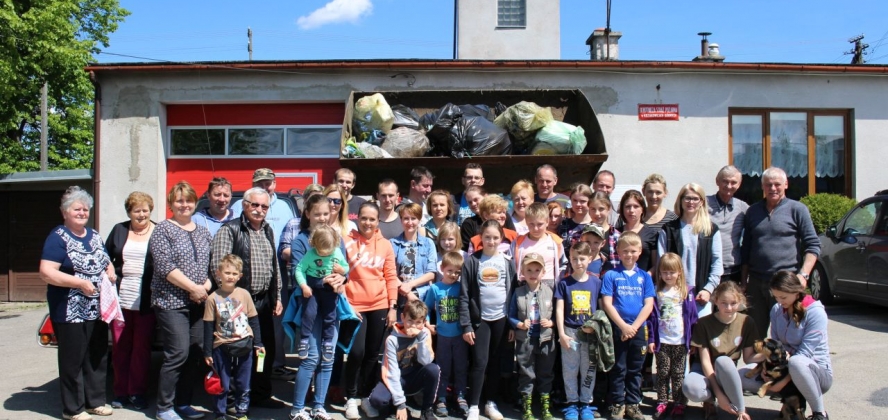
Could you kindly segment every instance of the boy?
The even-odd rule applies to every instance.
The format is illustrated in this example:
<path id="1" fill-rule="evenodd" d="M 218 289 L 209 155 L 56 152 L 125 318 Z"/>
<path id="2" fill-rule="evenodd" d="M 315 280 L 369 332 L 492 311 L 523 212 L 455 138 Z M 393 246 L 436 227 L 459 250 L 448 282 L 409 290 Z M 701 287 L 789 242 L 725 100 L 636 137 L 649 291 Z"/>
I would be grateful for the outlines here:
<path id="1" fill-rule="evenodd" d="M 587 267 L 595 254 L 589 245 L 583 242 L 579 242 L 570 249 L 571 275 L 561 280 L 556 287 L 555 295 L 556 303 L 556 320 L 560 336 L 562 356 L 562 370 L 567 404 L 563 412 L 565 420 L 594 420 L 596 408 L 591 405 L 592 401 L 597 367 L 589 360 L 589 343 L 577 341 L 577 332 L 597 309 L 601 283 L 597 276 L 592 276 L 587 273 Z"/>
<path id="2" fill-rule="evenodd" d="M 542 255 L 536 252 L 526 253 L 521 262 L 521 273 L 526 283 L 513 292 L 509 309 L 509 321 L 513 329 L 516 343 L 519 374 L 519 391 L 522 395 L 522 420 L 535 420 L 532 405 L 534 381 L 537 383 L 541 401 L 541 420 L 552 420 L 553 416 L 550 412 L 550 394 L 554 377 L 553 370 L 556 357 L 556 347 L 552 329 L 553 299 L 553 290 L 540 281 L 546 264 Z"/>
<path id="3" fill-rule="evenodd" d="M 431 335 L 425 327 L 428 310 L 424 303 L 418 300 L 411 300 L 406 303 L 401 316 L 402 322 L 395 324 L 390 335 L 386 339 L 382 370 L 382 381 L 376 385 L 369 398 L 363 399 L 361 405 L 367 415 L 373 418 L 379 417 L 381 411 L 388 411 L 393 404 L 396 409 L 396 420 L 408 420 L 406 397 L 422 392 L 422 403 L 420 420 L 434 420 L 433 406 L 438 387 L 440 372 L 439 366 L 432 362 L 434 358 Z"/>
<path id="4" fill-rule="evenodd" d="M 645 358 L 648 338 L 645 323 L 652 310 L 655 292 L 652 279 L 647 272 L 638 268 L 636 263 L 641 253 L 642 242 L 639 236 L 633 232 L 624 232 L 617 242 L 617 250 L 621 263 L 603 275 L 601 292 L 603 307 L 611 321 L 614 334 L 614 351 L 616 362 L 609 376 L 610 400 L 612 404 L 610 408 L 610 419 L 615 420 L 623 419 L 624 415 L 631 420 L 644 420 L 639 407 L 642 396 L 641 392 L 642 366 Z M 616 338 L 619 333 L 620 339 Z"/>
<path id="5" fill-rule="evenodd" d="M 548 217 L 548 207 L 542 203 L 534 203 L 526 208 L 525 219 L 528 230 L 527 234 L 519 236 L 514 243 L 512 253 L 515 261 L 523 261 L 525 256 L 534 253 L 540 255 L 544 261 L 541 277 L 542 282 L 554 291 L 556 279 L 560 274 L 562 266 L 565 265 L 566 260 L 561 238 L 557 235 L 547 231 Z M 523 270 L 519 275 L 519 280 L 524 282 Z"/>
<path id="6" fill-rule="evenodd" d="M 586 268 L 586 272 L 601 279 L 601 271 L 605 260 L 601 254 L 601 250 L 607 238 L 607 234 L 601 226 L 595 223 L 590 223 L 584 227 L 581 236 L 581 241 L 587 243 L 592 250 L 593 255 L 592 260 Z"/>
<path id="7" fill-rule="evenodd" d="M 226 419 L 228 385 L 233 382 L 232 392 L 234 396 L 235 418 L 245 419 L 250 403 L 250 378 L 253 364 L 251 352 L 255 349 L 257 355 L 266 353 L 262 343 L 257 312 L 252 297 L 247 290 L 235 286 L 242 276 L 243 260 L 234 254 L 229 254 L 222 258 L 215 272 L 219 283 L 219 288 L 207 298 L 204 314 L 204 343 L 203 348 L 206 363 L 214 368 L 219 376 L 223 391 L 216 399 L 214 413 L 216 419 Z"/>
<path id="8" fill-rule="evenodd" d="M 469 238 L 470 244 L 468 251 L 470 254 L 483 249 L 480 232 L 480 226 L 488 220 L 496 220 L 503 228 L 504 236 L 498 250 L 510 258 L 512 257 L 512 243 L 516 240 L 518 235 L 514 228 L 514 224 L 510 224 L 511 220 L 507 213 L 508 207 L 508 202 L 503 198 L 497 195 L 488 195 L 482 199 L 479 205 L 480 223 L 478 223 L 476 232 Z M 461 229 L 461 237 L 462 235 L 464 226 L 475 218 L 470 218 Z"/>
<path id="9" fill-rule="evenodd" d="M 428 325 L 429 330 L 437 336 L 437 361 L 441 374 L 441 378 L 437 393 L 438 399 L 435 409 L 435 414 L 440 417 L 449 417 L 446 401 L 446 391 L 449 385 L 456 396 L 456 400 L 462 415 L 466 414 L 469 408 L 464 395 L 467 386 L 469 347 L 462 337 L 462 330 L 459 324 L 458 304 L 460 289 L 459 281 L 464 260 L 463 256 L 458 252 L 450 251 L 443 255 L 441 263 L 441 280 L 432 284 L 425 298 L 425 303 L 431 312 L 435 314 L 436 325 Z"/>
<path id="10" fill-rule="evenodd" d="M 463 245 L 463 251 L 468 251 L 472 237 L 479 233 L 480 227 L 486 219 L 482 214 L 482 207 L 481 203 L 488 195 L 482 186 L 472 186 L 466 189 L 465 195 L 471 210 L 475 214 L 460 223 L 460 234 Z M 515 227 L 511 217 L 507 217 L 508 202 L 503 199 L 504 207 L 502 214 L 504 217 L 497 219 L 503 227 L 514 231 Z"/>
<path id="11" fill-rule="evenodd" d="M 333 339 L 335 332 L 337 316 L 336 309 L 336 300 L 339 296 L 330 286 L 323 283 L 324 277 L 333 273 L 346 275 L 348 264 L 339 246 L 340 241 L 339 236 L 333 228 L 327 225 L 321 225 L 314 229 L 309 238 L 310 248 L 294 270 L 294 276 L 302 292 L 303 306 L 301 321 L 301 336 L 297 351 L 297 357 L 301 359 L 307 359 L 309 350 L 309 340 L 311 336 L 316 316 L 321 316 L 323 321 L 322 328 L 322 357 L 324 361 L 331 361 L 334 355 L 335 345 Z"/>

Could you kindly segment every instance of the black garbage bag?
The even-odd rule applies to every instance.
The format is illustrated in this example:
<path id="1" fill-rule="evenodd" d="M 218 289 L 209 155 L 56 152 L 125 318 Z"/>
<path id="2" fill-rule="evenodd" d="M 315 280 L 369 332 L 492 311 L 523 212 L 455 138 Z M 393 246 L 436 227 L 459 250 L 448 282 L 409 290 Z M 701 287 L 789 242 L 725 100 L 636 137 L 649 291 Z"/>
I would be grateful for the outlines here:
<path id="1" fill-rule="evenodd" d="M 439 109 L 428 113 L 424 115 L 420 118 L 420 126 L 426 130 L 426 135 L 431 143 L 432 147 L 430 155 L 435 156 L 450 156 L 452 151 L 449 141 L 451 129 L 456 121 L 462 118 L 462 111 L 458 106 L 448 103 Z"/>
<path id="2" fill-rule="evenodd" d="M 393 128 L 404 127 L 414 130 L 419 130 L 420 125 L 419 121 L 420 117 L 414 110 L 406 106 L 398 104 L 400 105 L 393 105 L 391 108 L 394 115 Z"/>
<path id="3" fill-rule="evenodd" d="M 467 105 L 459 105 L 459 109 L 461 110 L 464 117 L 477 116 L 483 117 L 492 122 L 495 118 L 495 113 L 489 106 L 485 105 Z"/>
<path id="4" fill-rule="evenodd" d="M 495 106 L 494 105 L 494 110 L 495 116 L 498 116 L 505 112 L 508 107 L 504 104 L 501 102 L 497 102 Z"/>
<path id="5" fill-rule="evenodd" d="M 447 144 L 450 150 L 450 155 L 457 158 L 490 155 L 507 155 L 511 153 L 512 145 L 507 131 L 484 117 L 475 116 L 459 118 L 451 128 Z"/>

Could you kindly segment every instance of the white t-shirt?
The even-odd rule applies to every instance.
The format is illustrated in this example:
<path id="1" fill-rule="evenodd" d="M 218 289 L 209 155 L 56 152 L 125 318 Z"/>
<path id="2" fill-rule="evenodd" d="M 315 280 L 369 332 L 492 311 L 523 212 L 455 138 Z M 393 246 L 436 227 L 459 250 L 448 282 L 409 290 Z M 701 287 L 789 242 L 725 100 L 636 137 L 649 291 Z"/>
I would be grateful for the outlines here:
<path id="1" fill-rule="evenodd" d="M 683 308 L 682 301 L 678 288 L 674 287 L 666 290 L 661 290 L 657 292 L 660 316 L 658 325 L 661 344 L 680 345 L 684 344 L 684 337 Z"/>
<path id="2" fill-rule="evenodd" d="M 142 280 L 145 260 L 148 250 L 149 241 L 141 242 L 130 240 L 125 243 L 122 253 L 123 260 L 122 273 L 123 278 L 120 281 L 120 304 L 122 309 L 133 310 L 139 310 L 140 304 Z"/>

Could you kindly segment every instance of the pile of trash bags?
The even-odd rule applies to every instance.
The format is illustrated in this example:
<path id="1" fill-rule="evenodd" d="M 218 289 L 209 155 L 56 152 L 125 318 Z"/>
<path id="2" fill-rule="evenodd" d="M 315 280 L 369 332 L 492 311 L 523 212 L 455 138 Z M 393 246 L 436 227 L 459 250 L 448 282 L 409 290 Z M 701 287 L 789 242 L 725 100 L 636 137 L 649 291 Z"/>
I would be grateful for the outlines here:
<path id="1" fill-rule="evenodd" d="M 359 98 L 355 105 L 352 124 L 353 134 L 342 151 L 342 156 L 348 158 L 378 158 L 382 157 L 411 158 L 427 156 L 451 156 L 457 158 L 479 156 L 504 155 L 556 155 L 581 154 L 587 145 L 583 128 L 555 120 L 550 109 L 531 102 L 523 101 L 508 107 L 500 103 L 492 108 L 486 105 L 456 105 L 449 103 L 438 109 L 421 116 L 411 108 L 399 104 L 389 105 L 381 93 Z"/>

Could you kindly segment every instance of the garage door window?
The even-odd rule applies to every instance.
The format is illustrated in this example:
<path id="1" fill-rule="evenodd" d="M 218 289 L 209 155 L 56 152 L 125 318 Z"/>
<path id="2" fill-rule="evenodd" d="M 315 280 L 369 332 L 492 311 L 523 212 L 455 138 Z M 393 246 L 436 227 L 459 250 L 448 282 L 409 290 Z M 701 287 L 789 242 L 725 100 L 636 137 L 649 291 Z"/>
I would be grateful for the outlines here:
<path id="1" fill-rule="evenodd" d="M 172 131 L 171 136 L 171 154 L 185 156 L 220 155 L 225 155 L 225 129 L 177 129 Z"/>
<path id="2" fill-rule="evenodd" d="M 170 157 L 255 157 L 282 158 L 287 157 L 336 158 L 339 154 L 341 131 L 341 125 L 323 125 L 307 126 L 273 127 L 178 127 L 170 129 Z"/>

